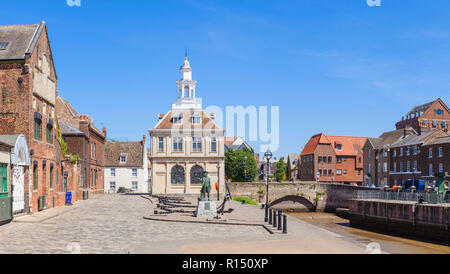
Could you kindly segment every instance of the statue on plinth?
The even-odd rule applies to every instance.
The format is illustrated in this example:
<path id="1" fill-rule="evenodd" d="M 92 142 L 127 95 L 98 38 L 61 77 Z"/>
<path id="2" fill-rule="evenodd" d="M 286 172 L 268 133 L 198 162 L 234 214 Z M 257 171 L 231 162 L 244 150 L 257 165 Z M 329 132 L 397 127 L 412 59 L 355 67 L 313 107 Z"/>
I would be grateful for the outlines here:
<path id="1" fill-rule="evenodd" d="M 202 185 L 200 197 L 200 200 L 204 200 L 207 193 L 208 197 L 208 201 L 210 201 L 210 194 L 211 186 L 210 179 L 208 175 L 208 172 L 205 171 L 202 180 Z"/>

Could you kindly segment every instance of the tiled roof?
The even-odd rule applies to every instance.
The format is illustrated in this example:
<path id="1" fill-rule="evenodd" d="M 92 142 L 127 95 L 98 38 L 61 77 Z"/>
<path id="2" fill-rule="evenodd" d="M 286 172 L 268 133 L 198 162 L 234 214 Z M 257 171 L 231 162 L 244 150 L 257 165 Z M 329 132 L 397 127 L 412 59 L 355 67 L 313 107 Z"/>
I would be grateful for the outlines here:
<path id="1" fill-rule="evenodd" d="M 335 151 L 336 155 L 341 155 L 346 156 L 357 155 L 358 151 L 362 149 L 364 145 L 367 140 L 367 137 L 363 137 L 341 136 L 332 136 L 326 135 L 327 139 L 330 140 L 332 146 Z M 335 144 L 339 144 L 343 145 L 341 150 L 337 150 Z"/>
<path id="2" fill-rule="evenodd" d="M 35 43 L 33 43 L 34 39 L 37 35 L 39 29 L 44 23 L 39 24 L 25 25 L 12 25 L 0 26 L 0 42 L 7 42 L 8 44 L 6 50 L 0 50 L 0 60 L 14 60 L 25 59 L 25 55 L 31 52 Z"/>
<path id="3" fill-rule="evenodd" d="M 393 144 L 392 145 L 391 147 L 398 147 L 412 145 L 418 145 L 423 143 L 429 137 L 439 131 L 435 130 L 434 131 L 424 132 L 419 135 L 417 134 L 412 134 L 408 135 L 404 138 L 402 138 Z"/>
<path id="4" fill-rule="evenodd" d="M 58 122 L 60 127 L 61 133 L 63 135 L 85 135 L 85 133 L 75 128 L 63 121 L 60 121 Z"/>
<path id="5" fill-rule="evenodd" d="M 330 142 L 325 135 L 326 134 L 321 133 L 321 134 L 314 135 L 308 142 L 305 146 L 301 154 L 301 156 L 303 156 L 313 154 L 316 148 L 319 143 L 324 144 L 330 144 Z"/>
<path id="6" fill-rule="evenodd" d="M 379 149 L 380 149 L 386 146 L 389 146 L 401 139 L 404 136 L 405 132 L 407 135 L 416 133 L 411 127 L 410 129 L 406 129 L 406 132 L 405 131 L 404 129 L 401 129 L 393 131 L 386 132 L 384 133 L 379 137 L 380 141 L 376 147 L 374 148 Z"/>
<path id="7" fill-rule="evenodd" d="M 79 114 L 72 106 L 68 101 L 59 96 L 58 95 L 57 100 L 65 106 L 69 111 L 74 118 L 79 118 L 80 116 Z"/>
<path id="8" fill-rule="evenodd" d="M 290 169 L 294 169 L 296 166 L 294 162 L 297 161 L 297 163 L 298 163 L 300 155 L 298 154 L 289 154 L 288 156 L 288 160 L 291 161 L 287 164 L 289 165 Z"/>
<path id="9" fill-rule="evenodd" d="M 432 138 L 431 140 L 424 143 L 423 145 L 433 145 L 446 144 L 450 143 L 450 136 L 446 136 L 444 137 Z"/>
<path id="10" fill-rule="evenodd" d="M 233 144 L 238 138 L 239 137 L 225 137 L 224 140 L 224 144 L 227 146 L 229 146 Z"/>
<path id="11" fill-rule="evenodd" d="M 201 110 L 197 111 L 193 110 L 181 110 L 175 112 L 171 111 L 165 115 L 165 116 L 157 125 L 154 129 L 220 129 L 216 124 L 205 112 Z M 191 119 L 194 114 L 199 114 L 201 117 L 201 124 L 195 125 L 191 123 L 192 119 Z M 183 118 L 181 124 L 173 124 L 173 118 L 177 115 L 181 115 Z"/>
<path id="12" fill-rule="evenodd" d="M 105 166 L 110 167 L 143 167 L 143 141 L 138 141 L 136 142 L 105 142 L 105 152 L 104 154 L 105 158 Z M 124 155 L 126 156 L 126 163 L 120 163 L 120 156 Z"/>

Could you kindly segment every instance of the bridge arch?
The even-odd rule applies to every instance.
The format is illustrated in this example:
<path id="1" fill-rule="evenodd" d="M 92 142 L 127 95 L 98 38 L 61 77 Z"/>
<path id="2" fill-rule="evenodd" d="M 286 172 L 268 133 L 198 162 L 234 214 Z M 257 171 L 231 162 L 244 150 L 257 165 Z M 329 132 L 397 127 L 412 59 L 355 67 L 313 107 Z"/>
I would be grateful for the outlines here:
<path id="1" fill-rule="evenodd" d="M 275 200 L 270 204 L 271 207 L 275 209 L 289 210 L 298 211 L 315 212 L 316 210 L 316 205 L 305 197 L 294 195 L 288 195 L 283 197 L 282 197 Z"/>

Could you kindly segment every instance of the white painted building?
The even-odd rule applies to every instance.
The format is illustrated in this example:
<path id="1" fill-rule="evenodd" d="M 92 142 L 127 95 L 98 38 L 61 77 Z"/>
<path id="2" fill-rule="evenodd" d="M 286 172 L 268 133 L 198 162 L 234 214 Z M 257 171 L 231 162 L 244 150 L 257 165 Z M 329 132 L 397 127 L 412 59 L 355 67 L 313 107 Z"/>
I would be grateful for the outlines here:
<path id="1" fill-rule="evenodd" d="M 104 180 L 105 193 L 116 193 L 120 188 L 124 188 L 135 193 L 149 193 L 149 182 L 148 161 L 145 135 L 142 141 L 132 142 L 106 142 L 105 147 L 105 157 Z"/>

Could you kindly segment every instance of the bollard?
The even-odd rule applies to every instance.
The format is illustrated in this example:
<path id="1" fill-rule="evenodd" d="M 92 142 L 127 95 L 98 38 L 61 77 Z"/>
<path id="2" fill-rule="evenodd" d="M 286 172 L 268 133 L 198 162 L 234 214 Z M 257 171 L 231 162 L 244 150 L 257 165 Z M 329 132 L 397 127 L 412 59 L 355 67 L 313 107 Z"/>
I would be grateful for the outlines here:
<path id="1" fill-rule="evenodd" d="M 269 225 L 272 225 L 272 208 L 270 208 L 269 211 Z"/>
<path id="2" fill-rule="evenodd" d="M 287 215 L 283 215 L 283 234 L 287 234 Z"/>
<path id="3" fill-rule="evenodd" d="M 275 210 L 273 210 L 273 227 L 276 228 L 277 226 L 277 215 L 276 217 L 277 211 Z"/>
<path id="4" fill-rule="evenodd" d="M 277 216 L 278 214 L 278 230 L 282 230 L 282 210 L 279 210 Z"/>

